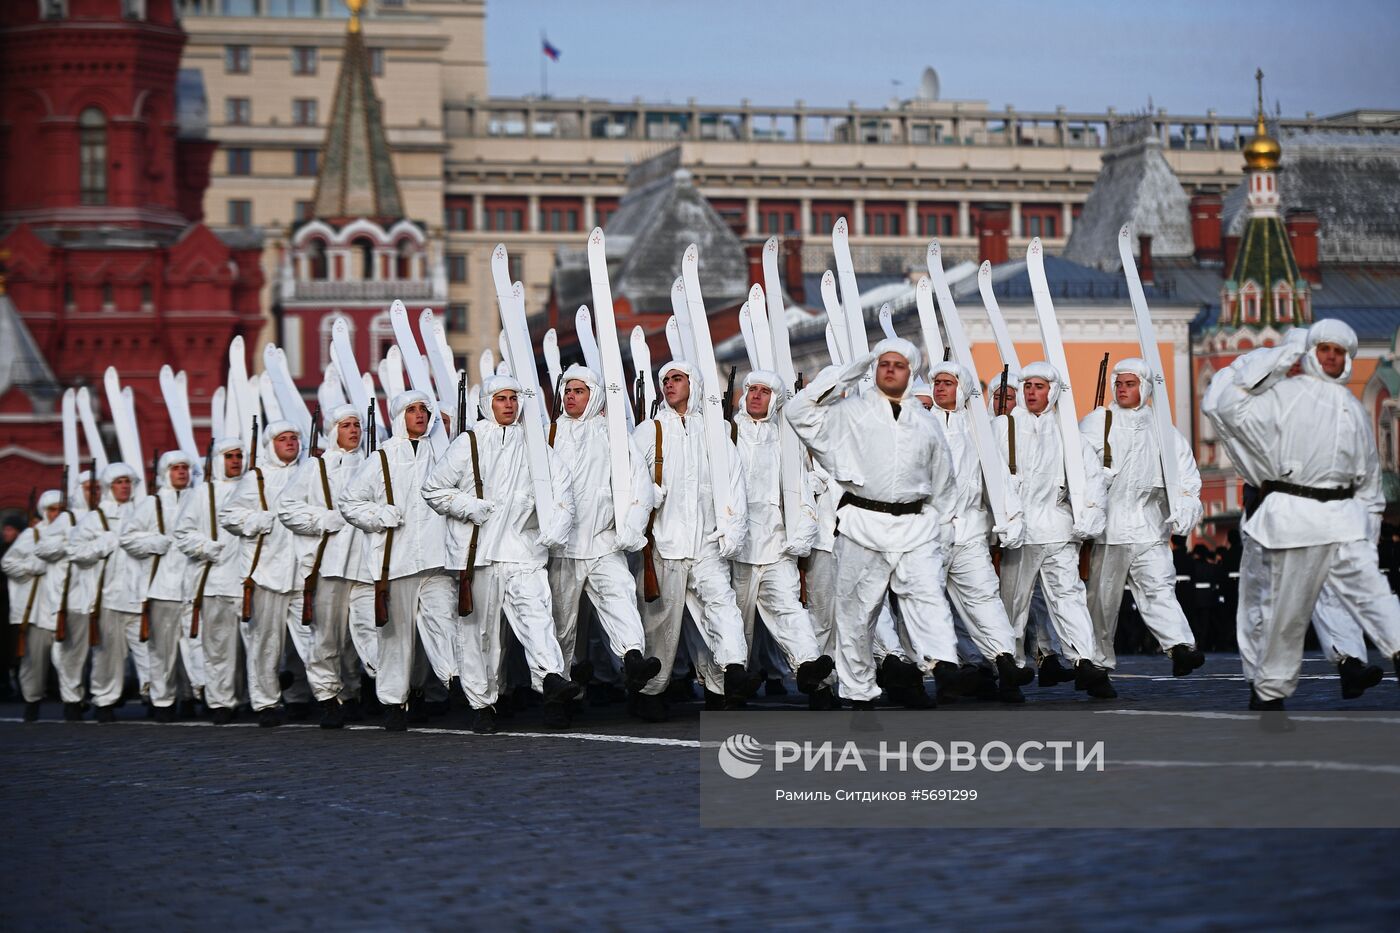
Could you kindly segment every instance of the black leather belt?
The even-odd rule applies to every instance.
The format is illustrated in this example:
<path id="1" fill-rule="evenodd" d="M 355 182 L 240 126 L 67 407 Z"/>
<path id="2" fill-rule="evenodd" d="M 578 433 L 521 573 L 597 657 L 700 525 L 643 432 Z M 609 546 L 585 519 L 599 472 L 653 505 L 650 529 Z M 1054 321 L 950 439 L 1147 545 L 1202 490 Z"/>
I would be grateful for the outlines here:
<path id="1" fill-rule="evenodd" d="M 1258 500 L 1254 504 L 1255 510 L 1269 494 L 1278 493 L 1325 502 L 1346 500 L 1353 498 L 1356 492 L 1357 486 L 1339 487 L 1314 487 L 1278 481 L 1266 481 L 1260 485 Z M 1246 509 L 1247 513 L 1252 515 L 1253 509 Z"/>
<path id="2" fill-rule="evenodd" d="M 866 510 L 894 515 L 909 515 L 918 513 L 923 509 L 924 500 L 890 503 L 867 499 L 850 493 L 843 493 L 838 503 L 838 508 L 849 505 Z"/>

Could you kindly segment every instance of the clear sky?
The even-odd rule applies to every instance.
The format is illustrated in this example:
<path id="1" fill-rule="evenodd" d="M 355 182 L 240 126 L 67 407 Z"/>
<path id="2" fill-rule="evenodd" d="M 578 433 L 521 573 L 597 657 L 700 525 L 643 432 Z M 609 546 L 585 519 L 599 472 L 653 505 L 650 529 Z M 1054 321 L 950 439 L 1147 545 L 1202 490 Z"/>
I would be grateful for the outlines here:
<path id="1" fill-rule="evenodd" d="M 610 99 L 735 104 L 747 96 L 753 103 L 843 106 L 851 99 L 868 106 L 915 94 L 924 65 L 938 69 L 944 99 L 984 100 L 996 110 L 1010 103 L 1021 109 L 1140 110 L 1150 101 L 1173 112 L 1239 114 L 1253 110 L 1255 67 L 1265 70 L 1266 107 L 1279 103 L 1286 115 L 1327 114 L 1358 108 L 1400 109 L 1400 0 L 1058 0 L 1052 4 L 1000 0 L 846 0 L 690 0 L 487 0 L 487 49 L 491 94 L 511 96 L 540 93 L 541 29 L 563 54 L 548 66 L 549 94 L 558 97 L 585 95 Z"/>

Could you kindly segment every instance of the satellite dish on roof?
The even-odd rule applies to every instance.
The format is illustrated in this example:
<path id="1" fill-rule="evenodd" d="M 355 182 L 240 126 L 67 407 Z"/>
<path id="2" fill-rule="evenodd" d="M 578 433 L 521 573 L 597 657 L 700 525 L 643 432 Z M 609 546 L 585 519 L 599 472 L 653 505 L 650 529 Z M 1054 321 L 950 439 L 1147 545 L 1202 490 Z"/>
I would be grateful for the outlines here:
<path id="1" fill-rule="evenodd" d="M 935 101 L 939 99 L 940 89 L 939 77 L 935 69 L 927 66 L 922 73 L 918 98 L 925 101 Z"/>

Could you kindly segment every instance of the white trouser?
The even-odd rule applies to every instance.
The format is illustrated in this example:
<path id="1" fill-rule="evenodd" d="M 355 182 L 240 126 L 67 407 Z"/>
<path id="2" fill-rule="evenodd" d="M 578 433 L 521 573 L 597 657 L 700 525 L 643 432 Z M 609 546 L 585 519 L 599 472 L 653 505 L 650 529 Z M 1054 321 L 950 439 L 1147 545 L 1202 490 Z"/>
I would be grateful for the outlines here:
<path id="1" fill-rule="evenodd" d="M 1361 626 L 1347 610 L 1336 587 L 1329 578 L 1321 590 L 1311 618 L 1323 654 L 1330 663 L 1338 664 L 1348 657 L 1366 661 L 1368 652 Z"/>
<path id="2" fill-rule="evenodd" d="M 813 624 L 814 635 L 820 653 L 834 657 L 836 649 L 835 624 L 835 606 L 836 566 L 833 551 L 813 550 L 807 559 L 807 610 Z M 835 685 L 837 681 L 835 671 L 824 681 L 828 685 Z"/>
<path id="3" fill-rule="evenodd" d="M 665 690 L 670 678 L 677 651 L 688 593 L 698 600 L 699 615 L 693 621 L 719 671 L 731 664 L 746 665 L 748 648 L 727 564 L 718 554 L 708 552 L 693 560 L 655 558 L 654 563 L 660 594 L 659 598 L 642 606 L 642 617 L 645 633 L 646 655 L 659 658 L 663 669 L 642 689 L 645 694 L 656 695 Z"/>
<path id="4" fill-rule="evenodd" d="M 630 650 L 641 650 L 644 643 L 644 632 L 637 601 L 635 579 L 629 570 L 625 555 L 621 552 L 613 552 L 595 559 L 575 559 L 554 556 L 548 571 L 548 581 L 553 597 L 554 628 L 563 657 L 569 666 L 587 657 L 587 643 L 579 644 L 581 597 L 586 593 L 612 653 L 621 658 Z"/>
<path id="5" fill-rule="evenodd" d="M 1324 583 L 1333 583 L 1340 606 L 1359 621 L 1368 636 L 1388 658 L 1400 651 L 1400 604 L 1378 567 L 1374 542 L 1360 540 L 1341 543 L 1289 549 L 1261 548 L 1260 561 L 1264 582 L 1258 620 L 1257 659 L 1252 679 L 1255 692 L 1264 700 L 1287 698 L 1296 690 L 1307 624 Z"/>
<path id="6" fill-rule="evenodd" d="M 551 673 L 566 675 L 565 660 L 555 629 L 552 594 L 550 589 L 548 573 L 545 568 L 513 563 L 494 563 L 477 570 L 477 576 L 473 583 L 473 598 L 475 602 L 479 584 L 490 606 L 500 607 L 516 639 L 520 644 L 529 669 L 532 688 L 541 692 L 544 678 Z"/>
<path id="7" fill-rule="evenodd" d="M 52 662 L 57 673 L 62 701 L 66 703 L 82 702 L 85 697 L 83 681 L 84 671 L 90 652 L 90 614 L 70 611 L 67 615 L 65 639 L 61 642 L 55 638 L 51 648 Z"/>
<path id="8" fill-rule="evenodd" d="M 1091 658 L 1096 665 L 1112 669 L 1116 667 L 1114 643 L 1125 583 L 1129 588 L 1144 624 L 1156 639 L 1163 650 L 1182 644 L 1194 646 L 1195 639 L 1175 593 L 1176 572 L 1170 546 L 1164 541 L 1149 543 L 1113 545 L 1097 543 L 1092 546 L 1087 601 L 1094 629 L 1094 652 Z"/>
<path id="9" fill-rule="evenodd" d="M 872 657 L 877 667 L 888 654 L 907 660 L 911 650 L 906 644 L 908 640 L 907 633 L 902 633 L 903 621 L 887 594 L 880 605 L 872 632 Z"/>
<path id="10" fill-rule="evenodd" d="M 147 644 L 140 641 L 140 612 L 130 613 L 123 612 L 124 620 L 123 634 L 127 644 L 126 654 L 131 660 L 135 670 L 140 691 L 144 694 L 148 694 L 150 681 L 150 665 Z"/>
<path id="11" fill-rule="evenodd" d="M 173 705 L 177 697 L 177 668 L 179 657 L 182 618 L 186 608 L 184 603 L 157 599 L 151 599 L 148 604 L 149 624 L 149 637 L 146 643 L 150 684 L 149 698 L 153 706 L 163 708 Z"/>
<path id="12" fill-rule="evenodd" d="M 379 649 L 378 629 L 374 619 L 374 584 L 349 581 L 349 617 L 350 635 L 355 651 L 367 676 L 372 678 L 377 676 Z"/>
<path id="13" fill-rule="evenodd" d="M 54 632 L 30 624 L 23 635 L 25 654 L 20 663 L 18 679 L 22 697 L 26 703 L 43 701 L 46 691 L 46 677 L 49 666 L 53 662 Z M 18 625 L 15 632 L 16 638 L 20 637 Z"/>
<path id="14" fill-rule="evenodd" d="M 795 672 L 800 665 L 816 659 L 821 653 L 816 640 L 812 620 L 799 599 L 801 584 L 796 559 L 784 557 L 773 563 L 758 565 L 736 562 L 732 564 L 732 582 L 748 643 L 753 644 L 755 615 L 761 613 L 764 626 L 781 652 L 789 667 Z"/>
<path id="15" fill-rule="evenodd" d="M 1015 638 L 1017 664 L 1025 664 L 1025 633 L 1033 589 L 1038 577 L 1041 583 L 1052 625 L 1059 640 L 1062 655 L 1072 664 L 1082 659 L 1091 659 L 1093 654 L 1093 626 L 1088 612 L 1085 587 L 1079 576 L 1079 542 L 1066 542 L 1057 544 L 1029 545 L 1003 552 L 1000 581 L 1001 595 Z M 1038 646 L 1044 655 L 1044 646 Z"/>
<path id="16" fill-rule="evenodd" d="M 203 597 L 200 615 L 200 627 L 198 640 L 202 645 L 205 669 L 205 703 L 211 708 L 234 709 L 238 704 L 239 682 L 242 648 L 239 616 L 242 601 L 238 598 L 207 595 Z"/>
<path id="17" fill-rule="evenodd" d="M 318 703 L 334 699 L 349 700 L 358 694 L 359 677 L 355 662 L 356 658 L 350 642 L 350 604 L 352 581 L 322 578 L 316 585 L 313 623 L 310 627 L 310 644 L 306 667 L 307 679 L 314 698 Z"/>
<path id="18" fill-rule="evenodd" d="M 401 705 L 407 702 L 410 690 L 423 687 L 429 666 L 438 680 L 447 685 L 457 671 L 455 652 L 457 637 L 457 583 L 455 575 L 439 569 L 431 569 L 417 574 L 390 580 L 388 594 L 388 621 L 378 632 L 378 660 L 376 691 L 379 701 L 385 705 Z"/>
<path id="19" fill-rule="evenodd" d="M 190 686 L 197 696 L 201 695 L 206 683 L 205 666 L 202 640 L 190 637 L 192 621 L 192 603 L 184 603 L 181 618 L 181 632 L 179 640 L 180 659 Z"/>
<path id="20" fill-rule="evenodd" d="M 92 701 L 95 706 L 104 707 L 115 705 L 122 697 L 125 678 L 125 664 L 129 647 L 128 630 L 135 626 L 139 645 L 140 613 L 127 613 L 104 607 L 99 614 L 99 644 L 92 646 L 91 685 Z M 74 636 L 70 631 L 69 638 Z"/>
<path id="21" fill-rule="evenodd" d="M 945 575 L 940 550 L 931 545 L 902 553 L 870 550 L 845 537 L 837 537 L 835 556 L 838 568 L 836 596 L 836 625 L 837 633 L 836 668 L 843 695 L 853 700 L 873 700 L 878 696 L 873 649 L 873 630 L 888 591 L 898 599 L 906 639 L 914 661 L 927 673 L 939 661 L 957 663 L 956 639 L 949 609 L 943 590 Z"/>
<path id="22" fill-rule="evenodd" d="M 274 707 L 280 702 L 282 691 L 279 680 L 284 652 L 289 618 L 299 620 L 302 595 L 299 589 L 293 593 L 279 593 L 260 586 L 254 586 L 251 618 L 246 622 L 240 622 L 239 629 L 244 650 L 250 703 L 255 713 Z"/>
<path id="23" fill-rule="evenodd" d="M 1032 594 L 1028 621 L 1022 641 L 1024 645 L 1028 641 L 1034 645 L 1037 658 L 1052 654 L 1061 656 L 1064 652 L 1052 623 L 1041 583 L 1037 578 Z"/>
<path id="24" fill-rule="evenodd" d="M 952 546 L 947 557 L 946 580 L 947 594 L 960 622 L 959 655 L 970 663 L 976 663 L 980 660 L 993 661 L 1000 654 L 1015 652 L 1015 639 L 999 589 L 1000 584 L 987 545 L 981 541 L 970 541 Z M 976 652 L 967 651 L 970 645 Z"/>

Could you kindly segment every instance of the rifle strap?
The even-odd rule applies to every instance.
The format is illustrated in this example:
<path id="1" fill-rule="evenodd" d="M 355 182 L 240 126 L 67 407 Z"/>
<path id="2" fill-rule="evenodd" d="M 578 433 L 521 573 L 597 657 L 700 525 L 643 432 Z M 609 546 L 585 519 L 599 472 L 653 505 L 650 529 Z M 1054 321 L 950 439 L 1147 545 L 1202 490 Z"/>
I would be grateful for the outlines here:
<path id="1" fill-rule="evenodd" d="M 313 564 L 307 579 L 307 587 L 313 586 L 319 575 L 323 560 L 324 554 L 331 532 L 324 532 L 318 545 Z M 323 495 L 327 510 L 333 510 L 334 506 L 332 500 L 324 456 L 315 458 L 318 464 Z"/>
<path id="2" fill-rule="evenodd" d="M 1113 418 L 1113 413 L 1111 409 L 1106 409 L 1105 413 L 1103 439 L 1103 466 L 1109 469 L 1112 465 L 1112 454 L 1109 436 Z"/>
<path id="3" fill-rule="evenodd" d="M 554 447 L 555 443 L 557 428 L 557 421 L 551 422 L 548 437 L 548 446 L 552 448 Z"/>
<path id="4" fill-rule="evenodd" d="M 163 518 L 163 508 L 159 491 L 156 491 L 153 495 L 155 506 L 157 528 L 158 534 L 165 535 L 165 526 Z M 153 583 L 159 568 L 161 561 L 161 555 L 158 554 L 153 557 L 148 586 Z"/>
<path id="5" fill-rule="evenodd" d="M 483 484 L 479 463 L 479 453 L 477 435 L 473 432 L 468 432 L 474 484 L 473 488 L 477 499 L 481 499 L 484 493 Z M 473 524 L 472 535 L 469 545 L 467 563 L 465 573 L 470 576 L 474 571 L 474 565 L 480 530 L 480 524 Z"/>
<path id="6" fill-rule="evenodd" d="M 380 458 L 381 467 L 385 490 L 386 503 L 391 506 L 395 504 L 390 470 L 386 451 L 382 448 L 378 451 Z M 395 528 L 389 528 L 386 532 L 384 551 L 381 570 L 381 581 L 387 584 L 389 577 L 391 555 Z"/>
<path id="7" fill-rule="evenodd" d="M 21 625 L 26 626 L 30 623 L 30 619 L 41 577 L 40 575 L 36 575 L 31 586 L 30 592 L 27 599 Z M 37 527 L 30 529 L 33 533 L 36 546 L 41 538 Z"/>
<path id="8" fill-rule="evenodd" d="M 94 620 L 100 617 L 103 598 L 103 590 L 105 586 L 105 572 L 107 568 L 108 558 L 104 558 L 101 567 L 97 584 L 97 591 L 92 616 Z M 105 532 L 110 532 L 110 523 L 99 502 L 96 512 Z"/>
<path id="9" fill-rule="evenodd" d="M 1010 474 L 1014 475 L 1017 473 L 1016 456 L 1016 425 L 1012 414 L 1009 411 L 1006 416 L 1008 421 L 1008 447 L 1009 469 Z"/>
<path id="10" fill-rule="evenodd" d="M 254 466 L 253 471 L 256 481 L 261 509 L 267 512 L 267 504 L 265 492 L 264 478 L 260 468 Z M 259 534 L 247 579 L 251 579 L 259 564 L 265 538 L 265 534 Z"/>

